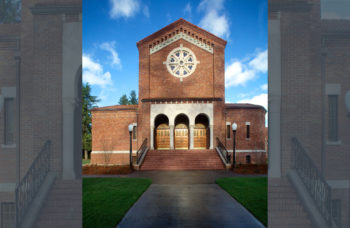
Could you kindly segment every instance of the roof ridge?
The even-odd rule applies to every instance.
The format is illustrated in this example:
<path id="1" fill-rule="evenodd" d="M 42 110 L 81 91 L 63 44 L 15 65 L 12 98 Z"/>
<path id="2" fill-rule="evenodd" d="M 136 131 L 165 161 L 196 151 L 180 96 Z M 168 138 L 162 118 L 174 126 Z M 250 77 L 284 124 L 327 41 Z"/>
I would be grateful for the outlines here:
<path id="1" fill-rule="evenodd" d="M 223 45 L 226 45 L 227 41 L 202 28 L 182 18 L 180 18 L 170 24 L 169 24 L 153 33 L 146 37 L 142 39 L 136 43 L 138 47 L 146 42 L 156 38 L 156 37 L 161 35 L 162 32 L 170 28 L 171 29 L 172 29 L 182 24 L 186 24 L 198 30 L 203 32 L 209 36 L 210 36 L 211 39 L 215 40 L 219 43 Z"/>

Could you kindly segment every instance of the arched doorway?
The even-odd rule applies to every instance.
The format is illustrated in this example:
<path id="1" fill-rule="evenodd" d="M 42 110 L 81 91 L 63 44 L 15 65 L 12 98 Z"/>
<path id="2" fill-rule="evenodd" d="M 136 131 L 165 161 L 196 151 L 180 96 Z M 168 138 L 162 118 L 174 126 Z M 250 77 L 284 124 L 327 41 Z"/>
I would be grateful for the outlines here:
<path id="1" fill-rule="evenodd" d="M 162 150 L 166 149 L 170 149 L 170 137 L 169 120 L 167 116 L 163 114 L 159 114 L 155 119 L 155 149 Z"/>
<path id="2" fill-rule="evenodd" d="M 199 114 L 195 119 L 195 125 L 193 135 L 194 139 L 194 148 L 197 149 L 208 149 L 210 144 L 209 142 L 210 138 L 209 127 L 209 120 L 207 116 L 203 114 Z"/>
<path id="3" fill-rule="evenodd" d="M 189 120 L 187 116 L 183 114 L 179 114 L 175 119 L 175 135 L 174 139 L 175 143 L 174 142 L 175 148 L 176 149 L 188 149 L 189 147 Z"/>

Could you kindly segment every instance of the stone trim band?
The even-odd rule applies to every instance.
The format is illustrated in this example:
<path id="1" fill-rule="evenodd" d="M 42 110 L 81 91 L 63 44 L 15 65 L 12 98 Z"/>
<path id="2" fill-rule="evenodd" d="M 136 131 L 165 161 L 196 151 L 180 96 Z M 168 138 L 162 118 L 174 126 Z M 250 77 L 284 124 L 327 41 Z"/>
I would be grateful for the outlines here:
<path id="1" fill-rule="evenodd" d="M 209 52 L 209 53 L 213 54 L 213 47 L 202 42 L 182 32 L 180 32 L 174 36 L 158 44 L 151 48 L 150 49 L 150 55 L 156 52 L 173 43 L 180 39 L 183 39 L 191 43 L 204 50 Z"/>

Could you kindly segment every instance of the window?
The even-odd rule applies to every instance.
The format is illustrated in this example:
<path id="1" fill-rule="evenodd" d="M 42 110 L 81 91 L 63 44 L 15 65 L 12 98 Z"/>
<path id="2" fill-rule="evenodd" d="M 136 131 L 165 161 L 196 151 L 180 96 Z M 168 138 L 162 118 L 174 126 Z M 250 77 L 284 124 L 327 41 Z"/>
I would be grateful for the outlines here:
<path id="1" fill-rule="evenodd" d="M 338 140 L 338 95 L 329 95 L 328 98 L 328 104 L 329 102 L 328 109 L 328 140 L 333 142 Z"/>
<path id="2" fill-rule="evenodd" d="M 5 98 L 4 101 L 4 144 L 6 145 L 10 145 L 14 144 L 14 98 Z"/>
<path id="3" fill-rule="evenodd" d="M 9 202 L 2 202 L 1 205 L 1 227 L 14 227 L 15 221 L 15 203 Z"/>
<path id="4" fill-rule="evenodd" d="M 321 0 L 321 19 L 328 19 L 326 20 L 334 19 L 338 20 L 342 19 L 346 20 L 350 19 L 350 10 L 349 12 L 350 6 L 350 1 L 348 0 Z"/>
<path id="5" fill-rule="evenodd" d="M 137 138 L 137 126 L 133 126 L 133 139 L 136 140 Z"/>
<path id="6" fill-rule="evenodd" d="M 246 155 L 246 164 L 250 164 L 251 162 L 251 156 L 250 155 Z M 248 126 L 249 126 L 249 125 L 248 124 Z"/>
<path id="7" fill-rule="evenodd" d="M 230 138 L 230 133 L 231 129 L 230 131 L 230 125 L 226 125 L 227 133 L 227 138 Z"/>
<path id="8" fill-rule="evenodd" d="M 246 125 L 246 138 L 250 138 L 250 125 Z"/>

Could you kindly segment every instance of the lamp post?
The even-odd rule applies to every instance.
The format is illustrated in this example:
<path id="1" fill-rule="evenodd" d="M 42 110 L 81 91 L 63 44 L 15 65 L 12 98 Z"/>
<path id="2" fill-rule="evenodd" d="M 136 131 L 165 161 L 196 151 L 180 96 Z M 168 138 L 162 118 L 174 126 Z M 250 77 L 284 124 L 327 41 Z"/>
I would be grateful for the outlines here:
<path id="1" fill-rule="evenodd" d="M 130 123 L 128 127 L 130 138 L 130 168 L 132 171 L 132 137 L 133 125 L 131 124 Z"/>
<path id="2" fill-rule="evenodd" d="M 235 155 L 236 145 L 236 136 L 237 124 L 235 122 L 232 124 L 233 138 L 233 154 L 232 169 L 236 168 L 235 167 L 236 161 Z"/>
<path id="3" fill-rule="evenodd" d="M 350 116 L 350 90 L 348 90 L 345 95 L 345 103 L 349 118 Z"/>

